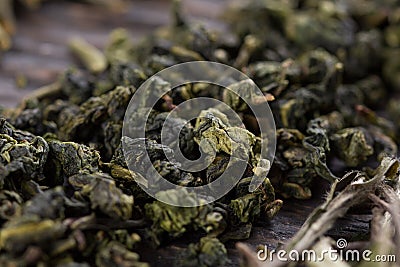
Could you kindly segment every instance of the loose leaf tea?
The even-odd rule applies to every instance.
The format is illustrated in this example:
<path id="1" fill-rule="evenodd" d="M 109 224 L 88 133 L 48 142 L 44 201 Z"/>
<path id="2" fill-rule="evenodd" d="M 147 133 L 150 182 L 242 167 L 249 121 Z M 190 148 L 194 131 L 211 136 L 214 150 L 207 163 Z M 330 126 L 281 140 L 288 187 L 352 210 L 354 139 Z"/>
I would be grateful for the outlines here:
<path id="1" fill-rule="evenodd" d="M 362 238 L 374 254 L 396 254 L 400 259 L 399 174 L 398 148 L 400 137 L 400 62 L 400 9 L 397 1 L 387 0 L 312 1 L 245 0 L 232 5 L 223 13 L 230 30 L 218 32 L 190 21 L 182 14 L 180 1 L 172 1 L 173 22 L 136 44 L 129 38 L 129 30 L 117 29 L 111 33 L 106 49 L 102 51 L 83 40 L 72 39 L 69 47 L 82 65 L 82 69 L 70 68 L 55 82 L 32 93 L 15 109 L 0 110 L 0 266 L 148 266 L 139 256 L 152 260 L 142 252 L 148 247 L 162 248 L 169 244 L 181 244 L 186 237 L 191 239 L 176 261 L 176 266 L 229 266 L 237 261 L 228 260 L 229 241 L 247 240 L 251 235 L 254 225 L 269 229 L 282 206 L 293 201 L 301 204 L 315 195 L 313 189 L 322 184 L 329 184 L 331 189 L 324 203 L 315 209 L 298 233 L 282 247 L 286 250 L 295 249 L 300 252 L 313 248 L 317 251 L 332 248 L 332 239 L 324 234 L 354 207 L 372 216 L 370 236 Z M 210 69 L 200 68 L 195 72 L 218 77 L 228 88 L 202 82 L 181 84 L 175 88 L 165 79 L 154 74 L 171 66 L 190 61 L 213 61 L 233 66 L 247 75 L 248 79 L 237 81 L 225 73 L 209 73 Z M 251 105 L 269 104 L 275 119 L 276 150 L 272 162 L 263 155 L 262 143 L 274 141 L 263 136 L 261 127 Z M 210 190 L 219 188 L 218 180 L 229 168 L 233 168 L 235 186 L 221 198 L 211 201 L 208 195 L 195 194 L 186 188 L 160 190 L 160 177 L 172 184 L 190 188 L 217 184 Z M 217 107 L 205 107 L 190 121 L 174 113 L 184 101 L 203 97 L 212 98 L 221 102 Z M 10 47 L 9 35 L 14 29 L 10 0 L 0 3 L 0 50 Z M 239 242 L 237 247 L 245 259 L 244 266 L 285 266 L 288 262 L 260 262 L 251 248 Z M 188 170 L 177 160 L 178 150 L 187 158 L 193 161 L 203 156 L 208 165 L 202 170 Z M 148 86 L 133 113 L 125 114 L 131 100 L 143 83 Z M 156 196 L 182 205 L 173 206 L 153 198 L 144 191 L 144 187 L 159 191 Z M 128 132 L 144 130 L 144 137 L 123 135 L 124 120 L 129 122 Z M 249 191 L 253 177 L 260 179 L 260 186 Z M 151 98 L 161 95 L 156 104 L 150 108 Z M 252 93 L 254 82 L 261 90 L 261 94 Z M 148 158 L 159 177 L 145 163 Z M 182 77 L 177 73 L 172 79 L 179 82 Z M 20 1 L 28 5 L 41 1 Z M 368 264 L 352 262 L 342 266 Z M 239 175 L 236 166 L 245 166 Z M 228 110 L 232 111 L 238 116 L 230 117 Z M 313 266 L 318 263 L 307 261 L 306 265 Z"/>
<path id="2" fill-rule="evenodd" d="M 216 238 L 206 237 L 200 239 L 199 244 L 189 244 L 184 260 L 181 264 L 181 266 L 221 266 L 226 265 L 229 261 L 227 258 L 227 252 L 225 246 Z"/>

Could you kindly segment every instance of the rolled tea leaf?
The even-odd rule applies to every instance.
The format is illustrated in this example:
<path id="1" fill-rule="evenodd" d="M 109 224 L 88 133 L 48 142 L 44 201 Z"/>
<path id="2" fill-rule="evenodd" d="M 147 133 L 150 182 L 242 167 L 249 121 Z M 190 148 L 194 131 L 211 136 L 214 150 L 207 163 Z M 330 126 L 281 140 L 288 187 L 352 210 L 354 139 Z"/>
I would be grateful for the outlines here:
<path id="1" fill-rule="evenodd" d="M 69 46 L 71 50 L 78 58 L 88 70 L 94 73 L 98 73 L 102 72 L 106 69 L 108 64 L 106 58 L 102 52 L 98 49 L 84 40 L 80 38 L 74 38 L 69 41 Z"/>

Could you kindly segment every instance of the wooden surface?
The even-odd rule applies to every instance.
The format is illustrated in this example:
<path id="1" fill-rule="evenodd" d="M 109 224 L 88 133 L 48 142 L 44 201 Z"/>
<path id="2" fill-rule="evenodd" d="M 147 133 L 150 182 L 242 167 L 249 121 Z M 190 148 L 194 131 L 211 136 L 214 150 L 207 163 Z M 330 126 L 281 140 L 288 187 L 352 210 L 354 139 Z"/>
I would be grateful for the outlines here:
<path id="1" fill-rule="evenodd" d="M 151 1 L 137 0 L 132 2 L 123 14 L 111 13 L 103 8 L 76 3 L 69 3 L 61 1 L 54 1 L 46 3 L 41 9 L 34 11 L 19 11 L 18 16 L 18 30 L 14 38 L 13 49 L 1 55 L 0 66 L 0 105 L 11 107 L 15 106 L 22 97 L 34 89 L 53 82 L 62 71 L 72 64 L 76 63 L 66 47 L 66 43 L 69 38 L 79 35 L 98 47 L 103 48 L 111 30 L 117 27 L 123 27 L 129 30 L 134 40 L 138 40 L 145 35 L 161 25 L 165 25 L 169 20 L 169 2 L 160 0 Z M 284 202 L 283 210 L 270 222 L 261 222 L 254 226 L 250 239 L 245 241 L 255 249 L 258 244 L 266 245 L 270 248 L 274 248 L 294 235 L 314 208 L 322 201 L 323 195 L 327 190 L 326 185 L 318 185 L 313 199 L 305 201 L 297 201 L 289 200 Z M 224 6 L 228 0 L 184 0 L 184 7 L 187 14 L 194 20 L 200 20 L 214 27 L 225 27 L 216 20 L 218 16 L 224 10 Z M 176 259 L 188 243 L 195 241 L 193 236 L 185 236 L 172 244 L 157 250 L 150 248 L 143 248 L 140 252 L 142 259 L 149 262 L 154 266 L 173 266 Z M 329 233 L 335 238 L 356 236 L 368 232 L 369 216 L 351 215 L 348 219 L 339 221 L 335 230 Z M 234 248 L 234 242 L 228 242 L 227 246 L 231 260 L 230 266 L 238 266 L 238 256 Z M 28 85 L 23 89 L 17 89 L 15 78 L 18 74 L 27 77 Z"/>

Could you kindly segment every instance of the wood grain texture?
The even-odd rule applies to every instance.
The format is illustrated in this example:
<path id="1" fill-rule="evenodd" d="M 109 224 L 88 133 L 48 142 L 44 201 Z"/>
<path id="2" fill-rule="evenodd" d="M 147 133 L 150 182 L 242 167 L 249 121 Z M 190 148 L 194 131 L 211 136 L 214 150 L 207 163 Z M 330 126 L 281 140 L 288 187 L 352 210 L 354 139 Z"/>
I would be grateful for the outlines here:
<path id="1" fill-rule="evenodd" d="M 99 48 L 103 48 L 111 30 L 117 27 L 122 27 L 128 29 L 133 39 L 138 40 L 158 27 L 167 24 L 169 20 L 169 1 L 157 0 L 148 1 L 142 0 L 131 1 L 125 13 L 111 13 L 103 8 L 78 3 L 58 1 L 47 2 L 41 9 L 34 11 L 22 11 L 18 13 L 18 30 L 13 39 L 13 49 L 1 55 L 0 66 L 0 105 L 11 107 L 15 106 L 22 97 L 34 89 L 53 82 L 67 67 L 76 63 L 66 46 L 67 40 L 74 36 L 80 36 Z M 312 199 L 305 201 L 299 201 L 289 200 L 284 202 L 283 210 L 270 222 L 260 222 L 253 227 L 251 238 L 245 242 L 255 249 L 258 244 L 266 245 L 270 248 L 275 248 L 280 244 L 291 238 L 299 229 L 307 217 L 318 204 L 322 202 L 323 196 L 327 189 L 326 185 L 316 185 L 316 193 Z M 175 261 L 186 246 L 190 243 L 196 241 L 198 237 L 191 235 L 183 237 L 172 244 L 158 249 L 143 247 L 140 252 L 144 261 L 150 262 L 152 266 L 174 266 Z M 201 21 L 215 27 L 224 27 L 217 19 L 228 0 L 184 0 L 184 7 L 186 12 L 191 19 Z M 330 235 L 336 238 L 356 236 L 362 234 L 367 234 L 370 216 L 364 215 L 351 215 L 347 218 L 340 221 Z M 235 242 L 227 242 L 231 262 L 228 266 L 239 266 L 237 253 L 234 248 Z M 26 77 L 28 82 L 26 88 L 18 89 L 15 83 L 15 78 L 18 74 Z"/>

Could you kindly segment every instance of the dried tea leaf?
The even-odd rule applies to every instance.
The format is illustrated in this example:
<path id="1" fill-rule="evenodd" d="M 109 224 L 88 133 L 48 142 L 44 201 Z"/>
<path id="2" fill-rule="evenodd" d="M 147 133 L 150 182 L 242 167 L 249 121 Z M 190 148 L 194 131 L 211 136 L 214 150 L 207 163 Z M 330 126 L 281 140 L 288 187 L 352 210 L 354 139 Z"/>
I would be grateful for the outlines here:
<path id="1" fill-rule="evenodd" d="M 69 177 L 75 175 L 79 173 L 93 173 L 99 171 L 99 163 L 100 157 L 98 152 L 84 145 L 79 144 L 72 142 L 62 142 L 58 140 L 52 139 L 48 141 L 50 149 L 49 155 L 49 160 L 46 164 L 46 167 L 49 172 L 51 172 L 52 178 L 59 184 Z"/>
<path id="2" fill-rule="evenodd" d="M 31 179 L 42 180 L 44 177 L 43 172 L 49 151 L 49 147 L 46 141 L 42 137 L 36 136 L 28 132 L 17 130 L 3 118 L 0 118 L 0 150 L 1 154 L 0 161 L 0 165 L 3 170 L 0 174 L 0 189 L 6 184 L 7 187 L 12 188 L 18 185 L 22 179 Z"/>
<path id="3" fill-rule="evenodd" d="M 23 215 L 30 216 L 37 216 L 41 218 L 52 219 L 64 218 L 65 214 L 64 213 L 64 207 L 65 197 L 63 189 L 60 187 L 56 187 L 53 189 L 51 189 L 37 195 L 28 201 L 24 206 L 23 211 Z"/>
<path id="4" fill-rule="evenodd" d="M 78 57 L 82 62 L 88 70 L 94 73 L 99 73 L 105 70 L 107 66 L 107 62 L 105 57 L 100 50 L 95 47 L 84 40 L 80 38 L 74 38 L 69 41 L 69 46 L 73 53 L 78 56 Z"/>
<path id="5" fill-rule="evenodd" d="M 30 245 L 36 244 L 41 245 L 48 246 L 52 241 L 56 240 L 64 235 L 66 228 L 60 221 L 56 221 L 49 219 L 44 219 L 42 220 L 33 216 L 28 216 L 13 220 L 4 225 L 0 232 L 0 248 L 12 253 L 18 253 L 23 251 Z"/>
<path id="6" fill-rule="evenodd" d="M 224 216 L 216 211 L 213 211 L 212 205 L 204 205 L 196 207 L 185 207 L 171 206 L 159 201 L 156 201 L 145 205 L 146 215 L 153 223 L 150 229 L 150 234 L 154 242 L 159 245 L 161 242 L 160 238 L 165 235 L 172 237 L 177 237 L 190 230 L 195 230 L 202 229 L 208 233 L 218 232 L 219 233 L 223 231 L 226 225 Z M 170 190 L 157 193 L 162 194 L 164 198 L 170 198 L 187 203 L 189 202 L 196 203 L 202 203 L 204 200 L 198 198 L 194 195 L 189 193 L 185 190 Z"/>
<path id="7" fill-rule="evenodd" d="M 347 128 L 339 131 L 331 137 L 331 139 L 339 157 L 344 160 L 345 164 L 351 167 L 355 167 L 366 161 L 368 156 L 371 156 L 374 152 L 373 145 L 373 141 L 371 137 L 365 129 L 361 128 Z"/>
<path id="8" fill-rule="evenodd" d="M 216 238 L 206 237 L 202 237 L 198 243 L 194 243 L 190 244 L 185 252 L 185 258 L 178 264 L 181 266 L 187 266 L 185 267 L 194 266 L 204 267 L 217 266 L 224 266 L 229 263 L 227 256 L 227 251 L 224 245 Z"/>
<path id="9" fill-rule="evenodd" d="M 115 218 L 121 220 L 127 220 L 132 217 L 133 201 L 133 196 L 129 196 L 123 193 L 120 189 L 116 187 L 115 182 L 109 176 L 109 179 L 104 178 L 99 176 L 94 179 L 87 185 L 83 186 L 82 190 L 80 194 L 83 196 L 88 196 L 90 200 L 92 210 L 99 210 L 103 214 L 108 216 L 111 218 Z"/>
<path id="10" fill-rule="evenodd" d="M 120 243 L 113 241 L 115 242 L 110 242 L 107 246 L 103 247 L 96 255 L 95 261 L 97 266 L 102 267 L 114 266 L 135 267 L 146 267 L 150 266 L 147 263 L 141 262 L 138 254 L 129 250 Z"/>
<path id="11" fill-rule="evenodd" d="M 13 191 L 4 190 L 0 190 L 0 224 L 4 221 L 11 219 L 13 216 L 17 216 L 20 215 L 21 211 L 21 205 L 23 201 L 22 197 L 17 193 Z"/>

